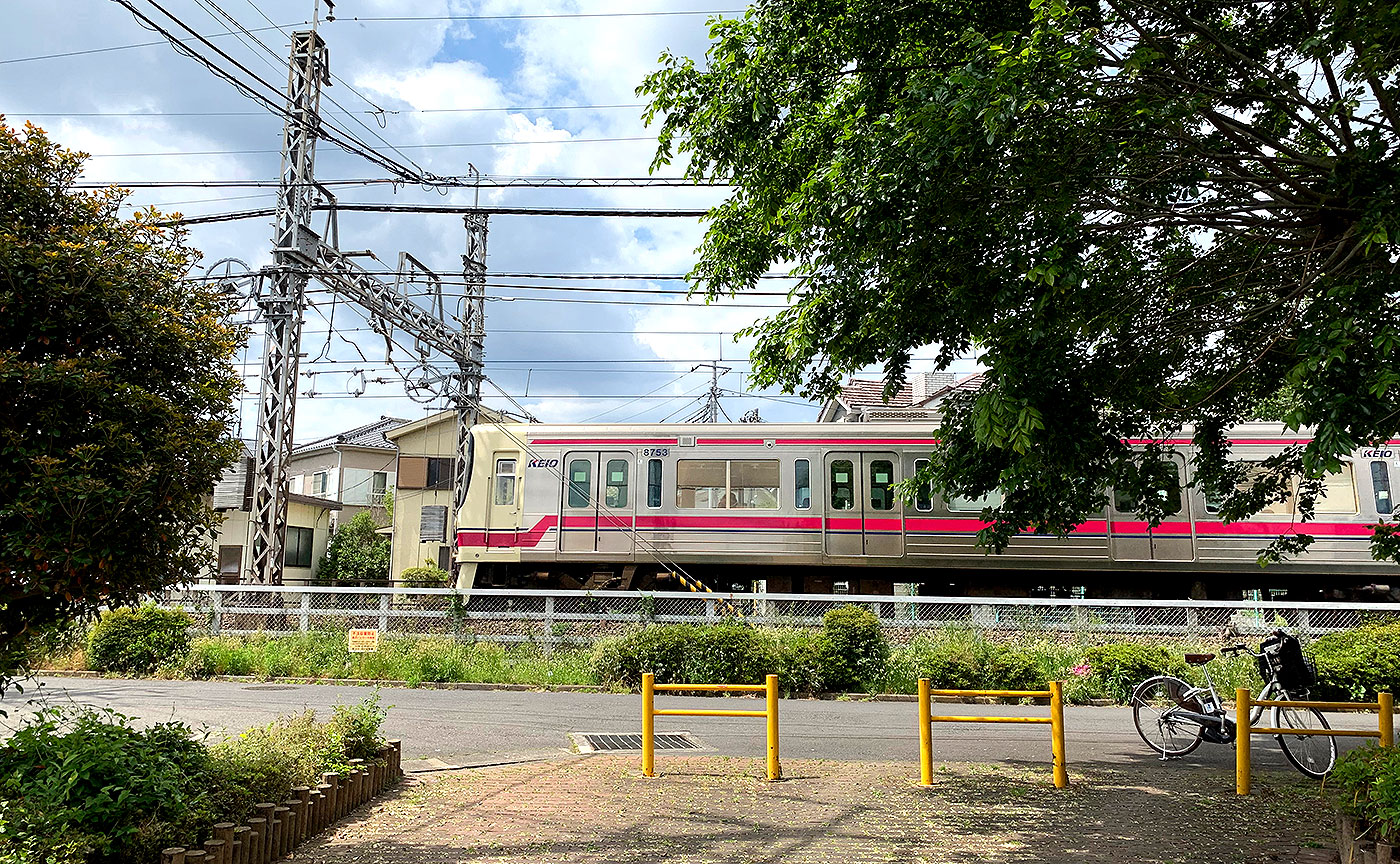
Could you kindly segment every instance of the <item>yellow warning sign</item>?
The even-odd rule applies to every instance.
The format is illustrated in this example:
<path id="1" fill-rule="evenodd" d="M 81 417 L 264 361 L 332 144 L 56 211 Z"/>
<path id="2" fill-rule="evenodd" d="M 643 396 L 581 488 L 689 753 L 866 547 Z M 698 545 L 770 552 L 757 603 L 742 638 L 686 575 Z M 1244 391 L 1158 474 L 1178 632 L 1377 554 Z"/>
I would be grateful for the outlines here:
<path id="1" fill-rule="evenodd" d="M 375 629 L 350 629 L 348 633 L 348 650 L 352 653 L 368 653 L 377 651 L 379 646 L 379 631 Z"/>

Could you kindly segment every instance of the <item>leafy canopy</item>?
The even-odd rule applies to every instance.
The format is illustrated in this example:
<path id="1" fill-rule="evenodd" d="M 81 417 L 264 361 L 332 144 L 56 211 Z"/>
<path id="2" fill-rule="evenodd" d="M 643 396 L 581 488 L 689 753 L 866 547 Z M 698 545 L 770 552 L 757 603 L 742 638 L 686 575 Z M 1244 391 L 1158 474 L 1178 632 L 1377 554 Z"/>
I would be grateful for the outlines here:
<path id="1" fill-rule="evenodd" d="M 391 544 L 389 537 L 378 533 L 379 527 L 368 511 L 362 511 L 347 522 L 337 527 L 328 544 L 326 553 L 317 567 L 317 579 L 340 581 L 381 581 L 389 579 Z"/>
<path id="2" fill-rule="evenodd" d="M 0 122 L 0 682 L 22 662 L 25 643 L 100 605 L 119 606 L 197 574 L 208 562 L 207 538 L 217 524 L 205 498 L 235 454 L 227 422 L 241 384 L 230 362 L 243 334 L 229 323 L 222 296 L 209 283 L 182 281 L 197 257 L 179 229 L 160 227 L 154 209 L 124 219 L 118 212 L 126 194 L 119 189 L 82 193 L 71 188 L 82 169 L 82 155 L 58 147 L 37 127 L 13 130 Z"/>
<path id="3" fill-rule="evenodd" d="M 913 349 L 935 345 L 940 368 L 974 352 L 988 371 L 984 386 L 947 404 L 931 479 L 945 496 L 1007 491 L 982 539 L 997 549 L 1026 527 L 1063 533 L 1105 506 L 1105 486 L 1120 488 L 1154 522 L 1161 520 L 1159 443 L 1187 428 L 1201 449 L 1194 476 L 1209 492 L 1225 495 L 1224 518 L 1246 517 L 1300 476 L 1299 510 L 1310 518 L 1323 475 L 1354 449 L 1400 432 L 1396 255 L 1400 233 L 1396 149 L 1400 7 L 1370 0 L 1098 0 L 1077 8 L 1061 0 L 759 1 L 740 20 L 710 20 L 711 43 L 703 64 L 666 52 L 638 92 L 650 98 L 647 120 L 661 119 L 655 169 L 681 157 L 694 181 L 732 181 L 730 198 L 712 210 L 693 280 L 709 294 L 749 289 L 772 266 L 799 274 L 790 308 L 755 326 L 755 382 L 822 398 L 857 368 L 881 363 L 892 389 L 903 381 Z M 1315 428 L 1312 444 L 1290 450 L 1255 477 L 1229 455 L 1226 430 L 1264 405 L 1294 429 Z M 1306 547 L 1306 537 L 1276 543 L 1273 556 Z M 1400 551 L 1383 527 L 1376 553 Z M 1135 452 L 1130 440 L 1157 442 Z"/>

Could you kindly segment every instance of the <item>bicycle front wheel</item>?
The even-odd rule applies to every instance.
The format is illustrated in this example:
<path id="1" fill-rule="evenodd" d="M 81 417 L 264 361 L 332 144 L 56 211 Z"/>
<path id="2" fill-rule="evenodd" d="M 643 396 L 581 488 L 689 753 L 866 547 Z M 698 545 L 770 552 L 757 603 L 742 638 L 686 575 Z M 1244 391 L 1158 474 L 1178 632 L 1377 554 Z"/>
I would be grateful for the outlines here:
<path id="1" fill-rule="evenodd" d="M 1170 676 L 1157 676 L 1142 682 L 1134 691 L 1130 700 L 1133 707 L 1135 726 L 1141 738 L 1154 750 L 1166 757 L 1179 757 L 1189 754 L 1198 747 L 1202 739 L 1202 727 L 1199 722 L 1180 716 L 1185 711 L 1200 713 L 1202 707 L 1197 699 L 1186 695 L 1192 688 L 1186 681 Z"/>
<path id="2" fill-rule="evenodd" d="M 1308 776 L 1320 779 L 1325 777 L 1335 764 L 1337 750 L 1335 737 L 1326 735 L 1278 735 L 1277 740 L 1287 759 L 1300 771 Z M 1321 712 L 1315 709 L 1272 708 L 1271 721 L 1275 728 L 1314 730 L 1329 730 L 1330 726 Z"/>

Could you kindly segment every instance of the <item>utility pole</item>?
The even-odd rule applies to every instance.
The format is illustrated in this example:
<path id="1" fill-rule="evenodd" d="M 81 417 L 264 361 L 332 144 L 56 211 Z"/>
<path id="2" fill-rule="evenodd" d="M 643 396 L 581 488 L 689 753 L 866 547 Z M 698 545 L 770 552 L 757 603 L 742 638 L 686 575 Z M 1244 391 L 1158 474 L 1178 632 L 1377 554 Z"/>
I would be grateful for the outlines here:
<path id="1" fill-rule="evenodd" d="M 722 413 L 726 420 L 731 420 L 723 410 L 720 402 L 721 390 L 718 385 L 718 379 L 721 375 L 733 370 L 729 367 L 722 366 L 717 362 L 711 362 L 698 364 L 692 367 L 691 373 L 707 367 L 711 372 L 711 382 L 709 390 L 706 395 L 706 402 L 700 411 L 688 418 L 688 422 L 718 423 Z"/>
<path id="2" fill-rule="evenodd" d="M 312 275 L 334 293 L 360 306 L 390 342 L 395 328 L 412 336 L 423 362 L 436 350 L 458 369 L 438 394 L 450 397 L 458 413 L 458 433 L 454 477 L 458 507 L 465 496 L 468 473 L 466 454 L 469 427 L 478 420 L 484 351 L 484 304 L 487 221 L 485 213 L 467 214 L 467 254 L 463 256 L 468 315 L 459 328 L 449 322 L 438 276 L 413 256 L 402 256 L 400 271 L 413 264 L 412 274 L 401 272 L 390 285 L 350 260 L 355 253 L 341 253 L 334 195 L 314 181 L 314 149 L 320 131 L 319 106 L 322 85 L 331 84 L 325 43 L 314 29 L 292 34 L 291 71 L 287 94 L 290 111 L 285 127 L 273 266 L 258 275 L 272 287 L 258 298 L 266 324 L 261 382 L 253 499 L 251 580 L 265 584 L 282 584 L 288 501 L 288 465 L 292 449 L 298 369 L 306 283 Z M 424 309 L 401 282 L 405 276 L 422 275 L 438 286 L 433 310 Z M 325 240 L 312 230 L 310 222 L 318 197 L 330 203 Z"/>
<path id="3" fill-rule="evenodd" d="M 314 30 L 293 32 L 288 89 L 289 113 L 285 122 L 270 290 L 259 299 L 265 325 L 259 404 L 253 502 L 252 575 L 257 583 L 282 584 L 288 500 L 288 462 L 291 454 L 307 267 L 314 263 L 320 240 L 310 227 L 315 191 L 313 186 L 315 145 L 319 130 L 319 106 L 322 84 L 330 85 L 325 43 Z"/>

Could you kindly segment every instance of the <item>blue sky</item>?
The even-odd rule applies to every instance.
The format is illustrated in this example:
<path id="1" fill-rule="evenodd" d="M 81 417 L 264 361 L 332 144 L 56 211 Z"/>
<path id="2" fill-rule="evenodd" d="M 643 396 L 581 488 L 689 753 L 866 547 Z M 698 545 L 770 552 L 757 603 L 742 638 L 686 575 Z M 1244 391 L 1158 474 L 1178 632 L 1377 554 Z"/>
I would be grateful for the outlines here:
<path id="1" fill-rule="evenodd" d="M 326 90 L 323 106 L 340 125 L 383 150 L 386 140 L 430 172 L 463 175 L 469 163 L 491 176 L 644 176 L 655 145 L 641 121 L 634 89 L 664 48 L 699 57 L 706 47 L 705 15 L 443 20 L 448 16 L 504 16 L 738 9 L 738 3 L 688 0 L 537 2 L 429 0 L 341 0 L 334 22 L 320 24 L 338 82 Z M 494 274 L 681 274 L 690 269 L 703 228 L 696 220 L 497 216 L 491 221 L 488 251 L 488 310 L 487 374 L 543 421 L 645 421 L 685 417 L 687 402 L 708 384 L 707 373 L 689 373 L 695 363 L 722 358 L 733 370 L 721 382 L 728 390 L 747 391 L 747 345 L 732 342 L 732 333 L 771 311 L 774 297 L 728 300 L 710 305 L 680 296 L 540 290 L 541 285 L 629 290 L 685 288 L 683 281 L 623 280 L 556 281 Z M 26 58 L 160 40 L 109 0 L 8 0 L 0 57 L 21 61 L 0 63 L 0 110 L 12 126 L 31 119 L 65 144 L 94 154 L 85 177 L 97 181 L 276 179 L 281 132 L 278 119 L 166 44 L 47 59 Z M 433 408 L 403 399 L 399 373 L 418 361 L 399 348 L 390 353 L 354 308 L 317 292 L 302 344 L 308 357 L 298 410 L 297 438 L 303 441 L 388 415 L 414 418 Z M 347 213 L 340 218 L 341 249 L 372 249 L 389 268 L 405 249 L 451 279 L 459 274 L 463 237 L 458 217 Z M 525 206 L 696 208 L 719 201 L 716 190 L 657 188 L 592 190 L 512 189 L 482 192 L 483 203 Z M 250 29 L 276 24 L 299 30 L 311 16 L 312 1 L 171 0 L 163 6 L 204 34 L 221 33 L 220 8 Z M 272 189 L 140 189 L 130 200 L 192 215 L 272 206 Z M 231 256 L 257 267 L 270 262 L 268 219 L 196 227 L 191 236 L 208 263 Z M 271 50 L 225 35 L 215 44 L 280 87 L 286 83 L 284 30 L 255 32 Z M 813 420 L 816 407 L 774 392 L 724 401 L 733 418 L 755 407 L 769 420 Z M 343 201 L 470 203 L 471 192 L 355 187 L 340 192 Z M 316 162 L 319 179 L 382 177 L 384 170 L 322 142 Z M 252 435 L 260 342 L 255 338 L 246 355 L 249 394 L 243 432 Z M 357 21 L 400 15 L 434 20 Z M 135 0 L 144 13 L 159 17 L 145 0 Z M 365 395 L 351 397 L 363 375 Z M 342 334 L 329 337 L 327 318 Z"/>

